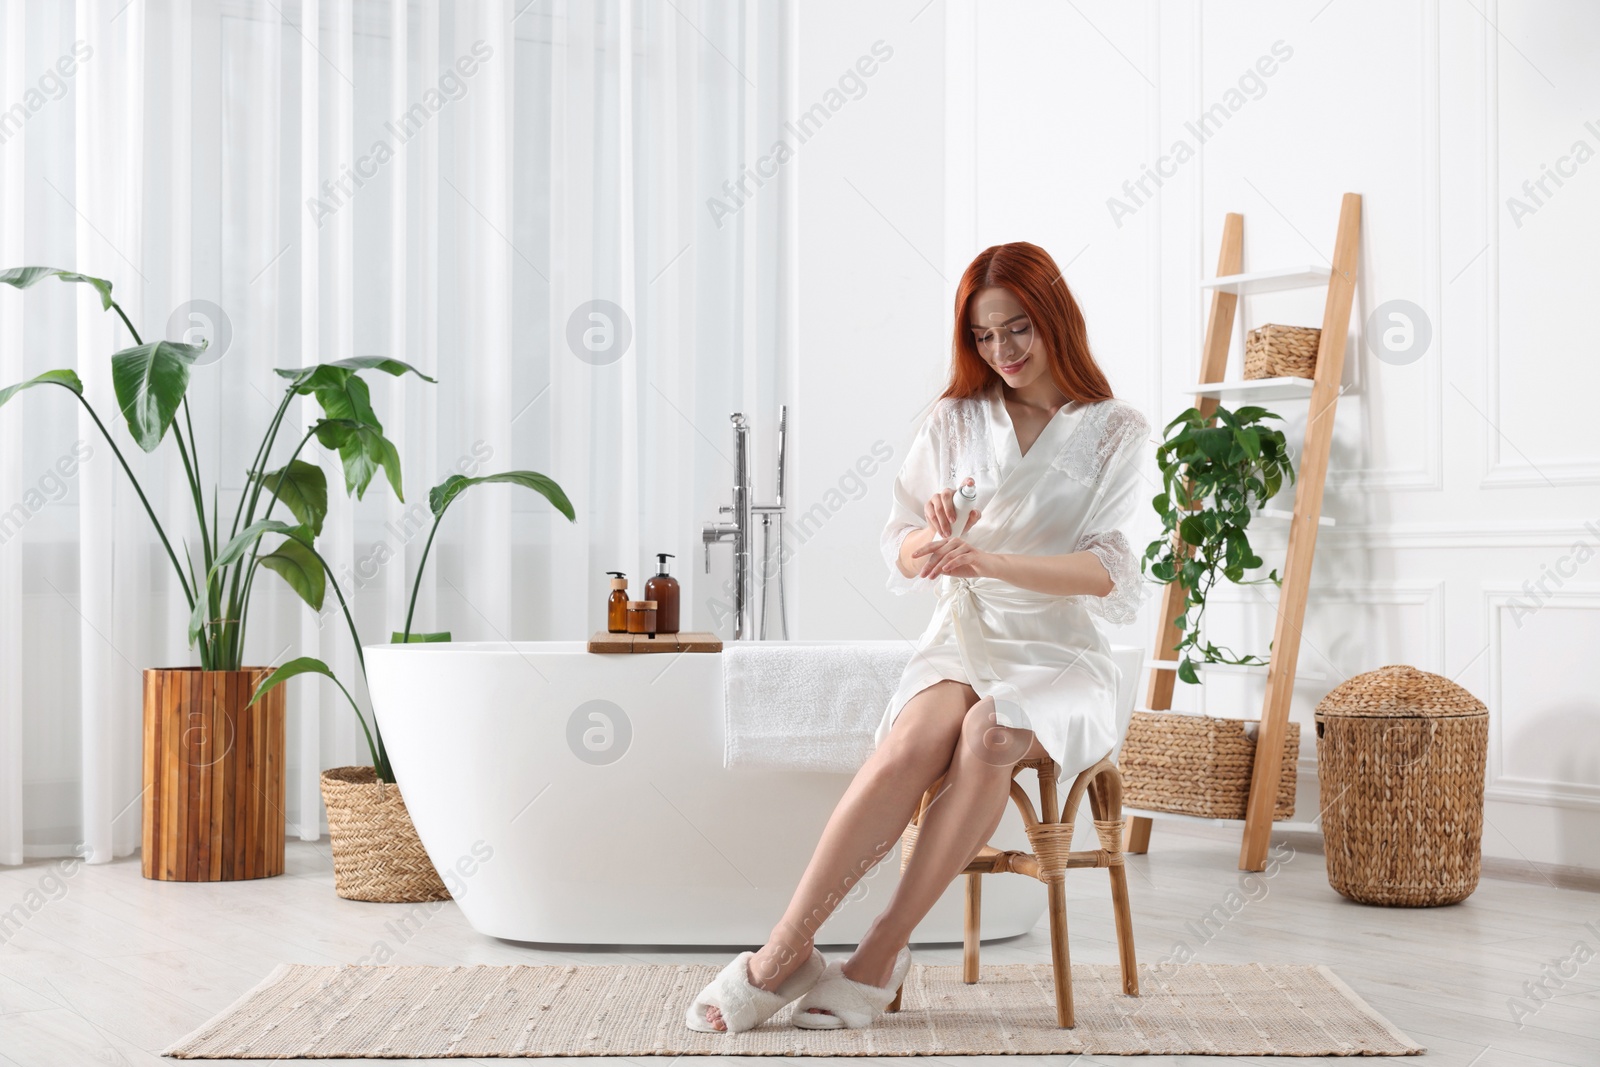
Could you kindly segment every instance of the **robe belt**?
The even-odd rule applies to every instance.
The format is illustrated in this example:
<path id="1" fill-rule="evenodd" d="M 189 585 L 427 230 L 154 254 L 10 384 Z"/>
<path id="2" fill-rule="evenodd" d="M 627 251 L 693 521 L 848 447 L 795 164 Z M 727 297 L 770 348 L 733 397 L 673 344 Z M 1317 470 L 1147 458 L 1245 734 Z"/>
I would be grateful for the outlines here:
<path id="1" fill-rule="evenodd" d="M 988 653 L 988 643 L 982 626 L 981 601 L 1022 603 L 1060 600 L 1059 596 L 1002 584 L 980 585 L 981 579 L 945 575 L 949 583 L 939 588 L 940 607 L 948 606 L 951 612 L 955 636 L 964 667 L 972 677 L 988 681 L 1000 681 Z"/>

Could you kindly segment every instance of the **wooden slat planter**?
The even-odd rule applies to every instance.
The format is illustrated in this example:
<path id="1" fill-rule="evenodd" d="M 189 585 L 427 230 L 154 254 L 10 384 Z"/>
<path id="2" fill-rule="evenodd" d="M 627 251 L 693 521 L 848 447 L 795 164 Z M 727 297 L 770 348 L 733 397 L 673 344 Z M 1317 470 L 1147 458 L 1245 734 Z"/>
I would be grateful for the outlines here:
<path id="1" fill-rule="evenodd" d="M 285 699 L 283 686 L 276 688 L 251 708 L 250 697 L 270 668 L 248 668 L 237 671 L 204 671 L 198 668 L 144 670 L 144 768 L 142 870 L 145 878 L 173 881 L 226 881 L 274 876 L 283 873 L 285 850 Z"/>

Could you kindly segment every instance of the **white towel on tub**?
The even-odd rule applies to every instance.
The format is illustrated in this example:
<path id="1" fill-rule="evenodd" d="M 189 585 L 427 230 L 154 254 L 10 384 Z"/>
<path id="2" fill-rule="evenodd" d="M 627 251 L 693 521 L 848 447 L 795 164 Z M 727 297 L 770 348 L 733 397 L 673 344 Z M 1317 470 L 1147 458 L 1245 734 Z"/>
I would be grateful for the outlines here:
<path id="1" fill-rule="evenodd" d="M 764 642 L 725 642 L 723 651 L 725 766 L 841 773 L 855 773 L 875 748 L 875 731 L 915 649 L 906 641 L 854 641 L 837 643 Z"/>

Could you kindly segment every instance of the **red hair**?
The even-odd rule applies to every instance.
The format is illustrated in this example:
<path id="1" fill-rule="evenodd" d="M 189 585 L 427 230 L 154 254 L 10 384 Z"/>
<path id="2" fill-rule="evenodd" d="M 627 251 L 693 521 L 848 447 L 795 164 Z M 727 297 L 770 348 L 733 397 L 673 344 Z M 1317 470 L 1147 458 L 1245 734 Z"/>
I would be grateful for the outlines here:
<path id="1" fill-rule="evenodd" d="M 999 286 L 1011 291 L 1027 314 L 1054 383 L 1070 401 L 1095 402 L 1113 397 L 1109 383 L 1090 351 L 1084 318 L 1060 271 L 1051 256 L 1039 246 L 1021 241 L 986 247 L 964 271 L 954 299 L 955 315 L 950 383 L 940 397 L 965 398 L 979 394 L 1001 376 L 977 351 L 968 317 L 970 301 L 985 286 Z"/>

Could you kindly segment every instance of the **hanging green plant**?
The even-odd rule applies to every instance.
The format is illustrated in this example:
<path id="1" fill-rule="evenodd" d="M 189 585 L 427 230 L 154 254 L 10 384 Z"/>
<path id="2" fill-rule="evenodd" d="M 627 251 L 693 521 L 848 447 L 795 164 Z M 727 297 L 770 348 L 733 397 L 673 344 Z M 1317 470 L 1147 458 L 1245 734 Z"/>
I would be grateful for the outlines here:
<path id="1" fill-rule="evenodd" d="M 1250 547 L 1247 531 L 1253 513 L 1278 493 L 1286 478 L 1292 484 L 1295 477 L 1284 433 L 1261 423 L 1282 417 L 1254 405 L 1231 411 L 1218 404 L 1211 420 L 1192 406 L 1167 424 L 1157 455 L 1165 490 L 1151 501 L 1163 524 L 1163 536 L 1149 543 L 1141 563 L 1145 572 L 1162 583 L 1179 582 L 1186 593 L 1184 607 L 1173 623 L 1184 634 L 1174 650 L 1180 653 L 1177 676 L 1189 684 L 1199 684 L 1196 662 L 1188 654 L 1195 650 L 1203 663 L 1264 664 L 1269 661 L 1253 655 L 1239 656 L 1228 648 L 1201 641 L 1201 622 L 1209 594 L 1220 576 L 1237 585 L 1282 584 L 1275 568 L 1264 578 L 1245 579 L 1245 573 L 1263 564 Z"/>

